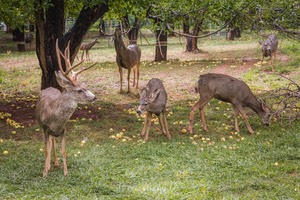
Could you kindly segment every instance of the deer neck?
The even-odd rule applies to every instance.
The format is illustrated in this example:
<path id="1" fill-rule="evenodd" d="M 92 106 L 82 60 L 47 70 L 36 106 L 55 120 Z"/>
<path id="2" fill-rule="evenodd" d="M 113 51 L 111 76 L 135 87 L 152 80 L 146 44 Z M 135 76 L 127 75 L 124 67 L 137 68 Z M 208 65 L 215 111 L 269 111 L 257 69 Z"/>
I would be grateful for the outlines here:
<path id="1" fill-rule="evenodd" d="M 248 106 L 250 108 L 260 116 L 263 116 L 264 110 L 263 110 L 261 102 L 258 101 L 258 100 L 254 95 L 252 99 L 251 97 L 251 101 L 249 101 Z"/>
<path id="2" fill-rule="evenodd" d="M 125 51 L 126 53 L 126 48 L 124 43 L 122 39 L 123 38 L 118 38 L 120 37 L 116 38 L 114 43 L 115 45 L 115 49 L 117 53 L 118 54 L 122 54 L 120 55 L 124 54 Z"/>
<path id="3" fill-rule="evenodd" d="M 64 123 L 70 119 L 77 107 L 78 103 L 65 89 L 61 95 L 59 99 L 57 100 L 56 105 L 57 106 L 56 111 L 56 115 L 61 123 Z"/>

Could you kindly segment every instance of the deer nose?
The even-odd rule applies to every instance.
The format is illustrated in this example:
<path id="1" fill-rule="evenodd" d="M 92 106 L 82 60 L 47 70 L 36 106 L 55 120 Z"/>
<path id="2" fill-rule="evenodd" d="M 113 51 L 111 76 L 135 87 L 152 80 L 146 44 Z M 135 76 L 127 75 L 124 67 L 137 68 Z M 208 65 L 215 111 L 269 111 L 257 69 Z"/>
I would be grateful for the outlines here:
<path id="1" fill-rule="evenodd" d="M 140 115 L 143 113 L 139 110 L 136 110 L 136 112 L 139 116 Z"/>

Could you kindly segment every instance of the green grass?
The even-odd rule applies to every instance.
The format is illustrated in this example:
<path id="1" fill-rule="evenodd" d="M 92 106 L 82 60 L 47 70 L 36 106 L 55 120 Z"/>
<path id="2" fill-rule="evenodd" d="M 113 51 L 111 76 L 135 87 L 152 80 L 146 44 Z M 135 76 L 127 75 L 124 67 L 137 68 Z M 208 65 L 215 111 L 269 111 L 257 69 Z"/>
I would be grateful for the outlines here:
<path id="1" fill-rule="evenodd" d="M 82 81 L 88 83 L 88 87 L 98 96 L 98 102 L 84 106 L 80 105 L 79 109 L 89 111 L 98 117 L 94 120 L 81 116 L 67 123 L 67 160 L 69 175 L 65 178 L 62 167 L 52 168 L 46 178 L 42 178 L 44 159 L 43 131 L 35 124 L 24 128 L 16 128 L 6 123 L 7 116 L 0 120 L 0 199 L 152 199 L 299 199 L 300 185 L 300 127 L 298 120 L 288 126 L 284 126 L 273 118 L 270 127 L 263 126 L 258 116 L 251 109 L 246 109 L 250 123 L 256 134 L 249 135 L 243 120 L 239 119 L 240 133 L 235 133 L 232 106 L 212 99 L 205 112 L 209 133 L 202 131 L 198 112 L 195 116 L 194 135 L 181 132 L 188 127 L 188 118 L 191 107 L 199 97 L 193 91 L 194 82 L 200 73 L 212 72 L 225 64 L 225 73 L 233 73 L 246 82 L 257 96 L 262 97 L 264 92 L 286 85 L 286 80 L 278 79 L 278 75 L 284 68 L 289 76 L 299 82 L 299 62 L 300 48 L 289 41 L 282 44 L 281 53 L 289 57 L 288 62 L 277 61 L 276 73 L 271 73 L 266 65 L 239 72 L 242 58 L 247 50 L 235 51 L 236 46 L 247 48 L 243 44 L 250 45 L 249 55 L 255 59 L 260 58 L 259 50 L 255 46 L 255 37 L 247 36 L 247 38 L 233 43 L 222 41 L 203 41 L 212 49 L 218 49 L 221 45 L 224 50 L 212 50 L 206 57 L 187 60 L 175 60 L 159 63 L 144 60 L 141 66 L 140 86 L 144 86 L 151 77 L 158 77 L 163 79 L 169 95 L 167 118 L 172 139 L 168 140 L 156 129 L 160 126 L 155 122 L 150 131 L 148 143 L 143 142 L 140 137 L 143 119 L 135 114 L 139 99 L 118 93 L 119 88 L 117 67 L 113 61 L 100 63 L 82 76 Z M 36 102 L 40 81 L 40 70 L 35 62 L 26 63 L 24 59 L 34 60 L 34 54 L 14 54 L 10 55 L 1 55 L 0 60 L 10 66 L 1 66 L 0 74 L 1 104 L 10 106 L 20 101 L 27 102 L 26 106 L 29 107 Z M 107 57 L 114 51 L 98 48 L 93 51 L 94 55 L 102 53 Z M 182 54 L 175 44 L 169 51 L 177 51 L 178 57 Z M 142 47 L 145 52 L 154 48 L 150 47 Z M 58 149 L 59 158 L 62 163 Z"/>

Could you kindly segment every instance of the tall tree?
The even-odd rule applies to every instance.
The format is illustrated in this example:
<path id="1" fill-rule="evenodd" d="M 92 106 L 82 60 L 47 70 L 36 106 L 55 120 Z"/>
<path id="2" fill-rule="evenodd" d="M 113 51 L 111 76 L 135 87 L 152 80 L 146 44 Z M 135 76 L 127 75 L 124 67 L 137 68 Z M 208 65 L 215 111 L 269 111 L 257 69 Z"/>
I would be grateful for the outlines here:
<path id="1" fill-rule="evenodd" d="M 104 15 L 108 10 L 108 1 L 93 2 L 89 4 L 84 4 L 75 23 L 69 31 L 65 33 L 64 32 L 65 6 L 64 1 L 58 0 L 45 1 L 41 0 L 35 0 L 36 40 L 36 51 L 42 73 L 41 84 L 41 89 L 50 87 L 60 88 L 53 73 L 58 70 L 58 64 L 55 49 L 55 43 L 57 38 L 59 41 L 59 48 L 63 51 L 66 47 L 68 42 L 70 42 L 70 53 L 71 63 L 73 62 L 82 41 L 87 32 L 94 22 Z"/>

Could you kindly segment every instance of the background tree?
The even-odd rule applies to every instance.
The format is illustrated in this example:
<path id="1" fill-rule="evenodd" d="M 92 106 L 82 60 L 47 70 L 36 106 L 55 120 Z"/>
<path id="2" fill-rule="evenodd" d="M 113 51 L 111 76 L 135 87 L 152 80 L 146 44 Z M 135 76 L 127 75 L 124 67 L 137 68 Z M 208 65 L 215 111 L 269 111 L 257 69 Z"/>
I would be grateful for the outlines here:
<path id="1" fill-rule="evenodd" d="M 108 1 L 92 1 L 89 3 L 85 3 L 81 9 L 79 14 L 74 24 L 68 32 L 64 33 L 65 7 L 64 1 L 58 0 L 45 1 L 41 0 L 35 0 L 36 40 L 36 51 L 42 73 L 41 87 L 42 89 L 52 86 L 50 87 L 60 88 L 53 73 L 58 70 L 58 65 L 55 50 L 55 45 L 56 39 L 59 39 L 59 48 L 63 50 L 66 48 L 68 42 L 70 42 L 70 53 L 71 63 L 72 63 L 78 51 L 84 37 L 89 29 L 94 23 L 97 20 L 105 14 L 108 10 Z"/>
<path id="2" fill-rule="evenodd" d="M 12 31 L 13 37 L 13 41 L 24 41 L 24 25 L 30 21 L 30 22 L 34 22 L 33 10 L 34 8 L 33 4 L 33 0 L 5 0 L 1 0 L 0 13 L 0 21 L 1 21 L 5 22 L 6 26 Z"/>

